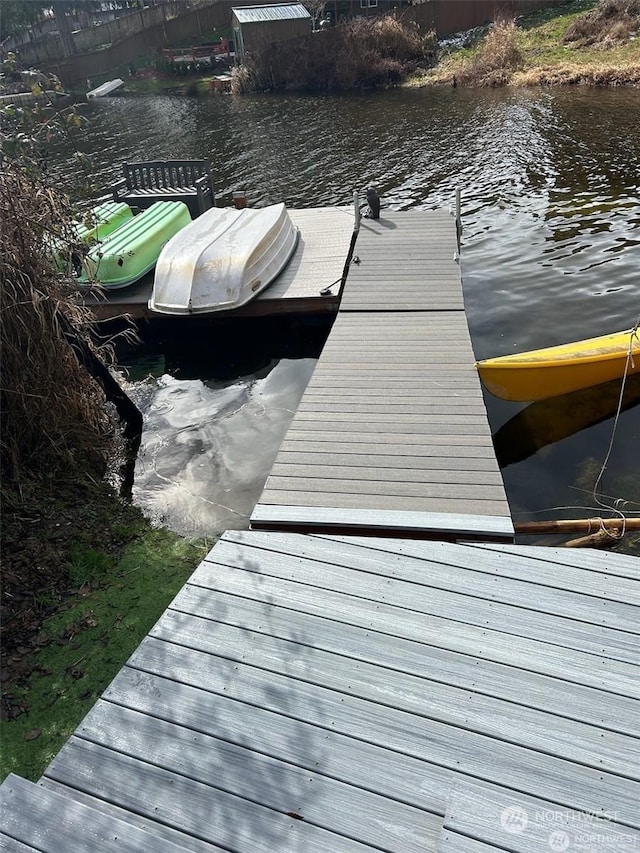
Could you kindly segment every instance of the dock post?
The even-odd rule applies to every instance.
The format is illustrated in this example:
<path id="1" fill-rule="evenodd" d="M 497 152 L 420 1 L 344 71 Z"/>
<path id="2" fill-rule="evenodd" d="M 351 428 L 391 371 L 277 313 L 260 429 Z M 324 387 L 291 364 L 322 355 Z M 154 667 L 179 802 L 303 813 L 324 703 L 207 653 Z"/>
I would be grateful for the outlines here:
<path id="1" fill-rule="evenodd" d="M 353 192 L 354 214 L 355 219 L 354 222 L 354 230 L 355 232 L 359 231 L 360 225 L 360 211 L 359 194 L 357 190 Z"/>
<path id="2" fill-rule="evenodd" d="M 248 203 L 247 197 L 245 191 L 237 191 L 232 193 L 232 197 L 233 205 L 236 209 L 243 209 L 247 207 Z"/>
<path id="3" fill-rule="evenodd" d="M 456 232 L 458 244 L 458 249 L 460 245 L 460 240 L 462 232 L 461 211 L 461 192 L 460 187 L 456 187 L 455 194 L 455 212 Z"/>

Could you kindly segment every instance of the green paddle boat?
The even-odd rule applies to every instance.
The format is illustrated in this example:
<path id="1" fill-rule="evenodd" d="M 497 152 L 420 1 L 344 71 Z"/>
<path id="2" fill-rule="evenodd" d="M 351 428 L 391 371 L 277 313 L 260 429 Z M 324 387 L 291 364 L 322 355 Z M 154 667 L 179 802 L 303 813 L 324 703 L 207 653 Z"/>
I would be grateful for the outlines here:
<path id="1" fill-rule="evenodd" d="M 106 289 L 122 288 L 137 281 L 154 267 L 165 243 L 192 220 L 187 206 L 183 202 L 159 201 L 137 215 L 128 219 L 105 238 L 91 246 L 81 259 L 80 270 L 76 280 L 78 284 L 85 287 L 98 285 Z"/>
<path id="2" fill-rule="evenodd" d="M 83 220 L 74 223 L 74 231 L 78 242 L 87 245 L 98 241 L 102 241 L 132 217 L 133 213 L 129 205 L 125 203 L 109 201 L 92 208 Z"/>
<path id="3" fill-rule="evenodd" d="M 72 265 L 79 269 L 80 262 L 77 249 L 78 245 L 89 246 L 106 238 L 134 215 L 130 207 L 127 203 L 110 201 L 96 206 L 84 214 L 82 218 L 72 222 L 70 239 L 50 238 L 48 242 L 59 269 L 64 272 Z"/>

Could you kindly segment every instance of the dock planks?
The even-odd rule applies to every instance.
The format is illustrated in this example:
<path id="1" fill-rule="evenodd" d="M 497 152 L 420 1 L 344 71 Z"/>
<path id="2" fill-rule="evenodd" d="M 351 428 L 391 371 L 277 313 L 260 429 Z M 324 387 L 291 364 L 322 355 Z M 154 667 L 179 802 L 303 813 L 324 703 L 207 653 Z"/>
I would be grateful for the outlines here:
<path id="1" fill-rule="evenodd" d="M 319 529 L 336 530 L 409 528 L 401 513 L 424 513 L 422 522 L 412 519 L 411 530 L 429 535 L 455 535 L 456 525 L 467 535 L 512 538 L 513 532 L 502 478 L 496 461 L 464 312 L 456 311 L 372 313 L 340 311 L 282 445 L 250 522 L 255 529 Z M 360 511 L 377 511 L 377 520 L 370 528 Z"/>
<path id="2" fill-rule="evenodd" d="M 444 211 L 385 212 L 379 220 L 363 219 L 341 296 L 340 309 L 311 380 L 303 396 L 251 518 L 252 529 L 408 535 L 433 538 L 513 540 L 513 527 L 502 479 L 496 460 L 465 315 L 454 218 Z"/>
<path id="3" fill-rule="evenodd" d="M 341 311 L 375 312 L 404 311 L 464 310 L 455 222 L 452 216 L 444 210 L 391 212 L 383 210 L 379 220 L 362 219 L 354 252 L 357 262 L 351 264 L 340 307 Z"/>
<path id="4" fill-rule="evenodd" d="M 35 786 L 10 777 L 1 788 L 0 843 L 10 850 L 116 849 L 214 851 L 221 849 L 242 853 L 292 851 L 480 852 L 539 853 L 554 836 L 590 853 L 625 853 L 639 832 L 640 761 L 638 716 L 638 580 L 631 557 L 574 551 L 566 554 L 568 577 L 559 572 L 559 549 L 229 530 L 215 546 Z M 588 816 L 603 836 L 592 843 L 583 839 Z M 513 813 L 528 823 L 516 834 L 505 818 Z"/>
<path id="5" fill-rule="evenodd" d="M 288 314 L 312 314 L 335 313 L 338 307 L 340 287 L 348 260 L 353 236 L 354 216 L 352 208 L 342 207 L 325 207 L 288 210 L 292 222 L 300 231 L 299 241 L 294 255 L 285 269 L 272 284 L 246 306 L 219 314 L 198 315 L 198 319 L 269 316 Z M 113 319 L 126 314 L 135 319 L 157 319 L 163 316 L 150 311 L 147 304 L 153 287 L 153 272 L 139 282 L 120 290 L 112 291 L 105 295 L 86 294 L 84 300 L 99 320 Z M 178 324 L 190 321 L 181 315 L 171 319 Z"/>

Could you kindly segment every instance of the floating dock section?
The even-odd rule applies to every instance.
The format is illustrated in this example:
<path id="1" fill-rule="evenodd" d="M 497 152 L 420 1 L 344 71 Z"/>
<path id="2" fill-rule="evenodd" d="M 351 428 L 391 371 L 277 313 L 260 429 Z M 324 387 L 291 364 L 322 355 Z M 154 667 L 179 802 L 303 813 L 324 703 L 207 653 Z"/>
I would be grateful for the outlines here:
<path id="1" fill-rule="evenodd" d="M 245 306 L 229 311 L 208 315 L 205 319 L 254 317 L 284 315 L 334 315 L 338 309 L 340 294 L 353 239 L 354 214 L 352 208 L 342 207 L 309 208 L 288 210 L 292 223 L 299 229 L 300 235 L 295 254 L 285 269 L 272 284 Z M 117 291 L 83 294 L 84 302 L 99 320 L 113 320 L 125 315 L 136 320 L 157 320 L 163 317 L 147 308 L 153 285 L 153 272 L 137 283 Z M 177 329 L 182 329 L 195 318 L 182 316 L 171 318 Z M 196 319 L 201 322 L 204 315 L 197 315 Z"/>
<path id="2" fill-rule="evenodd" d="M 380 220 L 362 219 L 336 320 L 250 521 L 252 528 L 418 536 L 444 538 L 513 539 L 513 528 L 504 488 L 494 451 L 465 315 L 454 217 L 443 211 L 385 212 Z"/>

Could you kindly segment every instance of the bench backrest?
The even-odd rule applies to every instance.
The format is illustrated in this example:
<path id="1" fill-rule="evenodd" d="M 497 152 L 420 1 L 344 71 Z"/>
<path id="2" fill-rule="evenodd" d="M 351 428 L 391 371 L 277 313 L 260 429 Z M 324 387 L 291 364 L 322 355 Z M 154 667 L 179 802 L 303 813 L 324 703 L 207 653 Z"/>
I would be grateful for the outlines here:
<path id="1" fill-rule="evenodd" d="M 123 175 L 130 190 L 135 190 L 194 187 L 196 180 L 204 176 L 208 176 L 210 185 L 212 186 L 210 164 L 208 160 L 198 160 L 194 161 L 154 161 L 138 163 L 123 163 Z"/>

